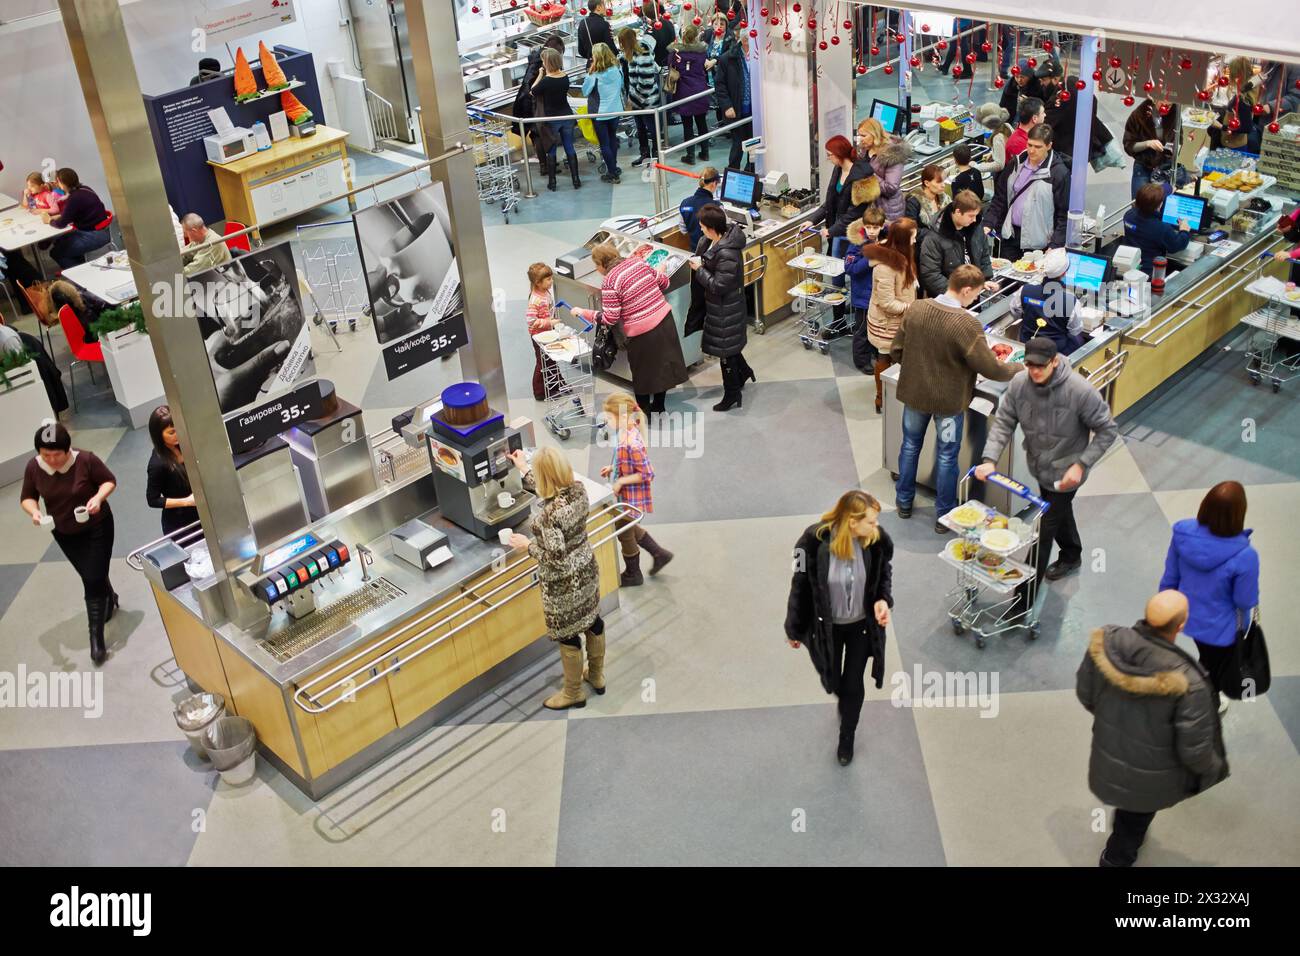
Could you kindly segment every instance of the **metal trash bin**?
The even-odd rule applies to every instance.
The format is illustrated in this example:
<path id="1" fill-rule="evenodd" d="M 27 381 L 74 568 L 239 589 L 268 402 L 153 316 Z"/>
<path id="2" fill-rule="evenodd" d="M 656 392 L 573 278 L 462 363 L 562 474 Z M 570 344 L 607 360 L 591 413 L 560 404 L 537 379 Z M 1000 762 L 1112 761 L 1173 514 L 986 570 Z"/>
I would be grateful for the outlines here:
<path id="1" fill-rule="evenodd" d="M 203 733 L 212 722 L 226 714 L 224 695 L 217 693 L 203 693 L 184 698 L 177 706 L 174 715 L 177 725 L 185 734 L 191 747 L 197 756 L 205 760 L 210 759 L 202 740 Z"/>
<path id="2" fill-rule="evenodd" d="M 256 761 L 256 733 L 252 724 L 247 718 L 225 716 L 214 721 L 204 730 L 203 743 L 215 768 L 221 772 L 222 781 L 234 785 L 245 783 L 254 776 Z"/>

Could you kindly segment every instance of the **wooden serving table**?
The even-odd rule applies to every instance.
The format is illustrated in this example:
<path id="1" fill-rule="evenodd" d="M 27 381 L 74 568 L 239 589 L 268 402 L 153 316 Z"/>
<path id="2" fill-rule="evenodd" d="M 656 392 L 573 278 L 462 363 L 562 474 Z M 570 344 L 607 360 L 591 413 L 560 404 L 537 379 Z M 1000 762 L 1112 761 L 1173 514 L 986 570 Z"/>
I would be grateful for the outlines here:
<path id="1" fill-rule="evenodd" d="M 273 144 L 270 148 L 224 164 L 208 161 L 214 172 L 226 219 L 237 221 L 247 226 L 303 211 L 319 203 L 341 195 L 353 189 L 346 149 L 347 132 L 318 125 L 314 134 L 303 138 L 291 136 Z"/>

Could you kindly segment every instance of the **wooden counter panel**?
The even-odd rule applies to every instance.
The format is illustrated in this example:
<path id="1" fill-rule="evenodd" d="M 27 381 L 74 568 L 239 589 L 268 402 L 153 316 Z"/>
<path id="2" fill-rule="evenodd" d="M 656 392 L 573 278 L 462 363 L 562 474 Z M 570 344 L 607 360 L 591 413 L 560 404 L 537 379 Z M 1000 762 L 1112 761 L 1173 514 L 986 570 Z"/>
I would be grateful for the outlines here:
<path id="1" fill-rule="evenodd" d="M 409 654 L 443 637 L 454 628 L 462 625 L 477 612 L 478 608 L 462 597 L 440 614 L 439 618 L 451 618 L 448 622 L 421 635 L 419 640 L 403 651 L 389 651 L 384 659 L 389 663 L 400 662 L 400 667 L 388 675 L 389 689 L 398 726 L 405 726 L 472 680 L 477 676 L 472 647 L 480 626 L 480 621 L 464 627 L 452 636 L 414 658 L 406 661 Z M 394 633 L 392 641 L 384 642 L 391 648 L 421 631 L 427 625 L 421 624 Z"/>
<path id="2" fill-rule="evenodd" d="M 355 687 L 350 696 L 323 713 L 312 714 L 292 703 L 294 717 L 305 739 L 313 726 L 317 734 L 326 769 L 332 768 L 398 727 L 387 678 L 383 678 L 365 687 L 359 687 L 387 664 L 386 654 L 393 642 L 385 634 L 363 652 L 350 654 L 344 659 L 357 658 L 310 689 L 320 694 L 319 704 L 326 705 L 349 693 L 342 687 L 324 694 L 325 688 L 348 673 L 365 668 L 354 680 Z M 313 679 L 340 666 L 336 660 L 296 684 L 293 689 L 310 684 Z"/>
<path id="3" fill-rule="evenodd" d="M 470 641 L 476 674 L 484 673 L 546 633 L 540 587 L 533 585 L 533 575 L 529 572 L 536 567 L 536 562 L 529 559 L 506 576 L 513 582 L 497 590 L 499 583 L 478 590 L 470 589 L 477 597 L 484 597 L 493 610 L 477 622 L 478 630 Z"/>
<path id="4" fill-rule="evenodd" d="M 218 642 L 211 629 L 179 604 L 165 592 L 160 592 L 151 581 L 150 586 L 177 663 L 188 678 L 209 693 L 220 693 L 226 698 L 228 713 L 238 714 L 218 648 Z"/>
<path id="5" fill-rule="evenodd" d="M 289 766 L 301 775 L 305 775 L 281 689 L 251 664 L 230 645 L 222 641 L 218 643 L 218 650 L 228 678 L 232 699 L 237 706 L 239 714 L 253 723 L 258 739 Z M 321 772 L 325 768 L 312 766 L 315 772 Z"/>

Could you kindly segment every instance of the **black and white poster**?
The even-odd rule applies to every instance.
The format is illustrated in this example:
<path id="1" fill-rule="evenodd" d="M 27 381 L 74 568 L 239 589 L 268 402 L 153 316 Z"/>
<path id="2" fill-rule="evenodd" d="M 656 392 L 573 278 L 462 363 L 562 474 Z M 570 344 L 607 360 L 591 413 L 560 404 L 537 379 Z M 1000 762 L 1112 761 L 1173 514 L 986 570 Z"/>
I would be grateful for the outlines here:
<path id="1" fill-rule="evenodd" d="M 253 250 L 235 260 L 186 279 L 186 287 L 203 336 L 222 414 L 227 416 L 255 405 L 263 405 L 315 377 L 310 334 L 298 289 L 296 268 L 290 243 L 286 242 Z"/>
<path id="2" fill-rule="evenodd" d="M 357 212 L 354 218 L 377 339 L 385 353 L 385 364 L 392 379 L 445 354 L 447 339 L 464 338 L 432 331 L 462 310 L 461 283 L 443 184 L 434 183 L 419 190 Z M 401 347 L 401 361 L 389 355 L 390 350 Z"/>

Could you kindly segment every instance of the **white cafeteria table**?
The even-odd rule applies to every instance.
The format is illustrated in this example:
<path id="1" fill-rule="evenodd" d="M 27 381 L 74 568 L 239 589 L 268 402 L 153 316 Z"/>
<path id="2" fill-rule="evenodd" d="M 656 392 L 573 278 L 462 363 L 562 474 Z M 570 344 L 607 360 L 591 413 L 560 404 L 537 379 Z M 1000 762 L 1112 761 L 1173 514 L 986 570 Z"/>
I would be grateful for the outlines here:
<path id="1" fill-rule="evenodd" d="M 63 270 L 62 275 L 83 289 L 114 306 L 137 298 L 137 292 L 132 273 L 123 253 L 110 252 L 86 263 Z M 109 265 L 108 261 L 115 256 L 122 260 L 123 265 Z"/>

